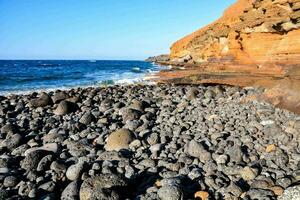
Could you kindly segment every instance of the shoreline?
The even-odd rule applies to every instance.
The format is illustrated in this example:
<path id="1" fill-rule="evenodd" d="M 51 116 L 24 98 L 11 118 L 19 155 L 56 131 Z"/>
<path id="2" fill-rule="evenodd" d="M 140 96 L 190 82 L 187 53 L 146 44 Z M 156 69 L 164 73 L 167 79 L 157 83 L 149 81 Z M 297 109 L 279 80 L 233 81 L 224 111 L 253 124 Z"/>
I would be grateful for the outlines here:
<path id="1" fill-rule="evenodd" d="M 44 89 L 44 88 L 39 89 L 35 89 L 20 91 L 14 91 L 0 92 L 0 96 L 7 97 L 7 96 L 16 95 L 29 95 L 33 93 L 41 93 L 43 92 L 48 93 L 52 93 L 59 90 L 60 91 L 65 91 L 77 89 L 97 88 L 113 86 L 123 86 L 144 84 L 145 85 L 150 85 L 157 84 L 155 81 L 159 72 L 154 72 L 154 73 L 150 75 L 145 75 L 144 77 L 138 78 L 143 80 L 133 80 L 135 81 L 129 80 L 131 81 L 122 80 L 114 81 L 116 82 L 109 84 L 111 83 L 105 84 L 107 83 L 97 84 L 85 85 L 77 86 L 71 87 L 73 86 L 67 87 L 65 86 L 53 88 Z M 102 81 L 105 82 L 107 81 Z"/>

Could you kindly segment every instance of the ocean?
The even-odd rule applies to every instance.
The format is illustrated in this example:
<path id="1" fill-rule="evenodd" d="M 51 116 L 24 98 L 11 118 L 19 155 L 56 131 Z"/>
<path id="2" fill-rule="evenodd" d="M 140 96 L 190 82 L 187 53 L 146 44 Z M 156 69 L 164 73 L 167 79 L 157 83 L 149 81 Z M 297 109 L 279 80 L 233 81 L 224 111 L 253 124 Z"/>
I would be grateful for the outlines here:
<path id="1" fill-rule="evenodd" d="M 6 95 L 10 93 L 27 93 L 33 91 L 45 90 L 66 89 L 76 87 L 96 86 L 114 84 L 129 84 L 139 82 L 146 82 L 145 76 L 152 75 L 162 69 L 160 66 L 142 61 L 115 61 L 93 60 L 80 61 L 76 60 L 0 60 L 0 95 Z"/>

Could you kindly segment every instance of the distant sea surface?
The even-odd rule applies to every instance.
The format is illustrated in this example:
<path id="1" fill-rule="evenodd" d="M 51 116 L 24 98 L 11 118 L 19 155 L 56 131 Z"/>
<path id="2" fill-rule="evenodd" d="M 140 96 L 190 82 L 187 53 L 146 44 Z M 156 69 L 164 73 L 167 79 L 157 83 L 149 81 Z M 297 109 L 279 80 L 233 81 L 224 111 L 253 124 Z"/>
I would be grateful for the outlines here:
<path id="1" fill-rule="evenodd" d="M 145 77 L 161 70 L 161 67 L 153 64 L 141 61 L 101 61 L 97 60 L 81 61 L 55 60 L 41 60 L 43 61 L 35 60 L 0 60 L 0 95 L 5 95 L 11 93 L 24 93 L 39 90 L 45 90 L 66 89 L 74 87 L 96 86 L 112 84 L 122 84 L 140 82 L 145 81 Z"/>

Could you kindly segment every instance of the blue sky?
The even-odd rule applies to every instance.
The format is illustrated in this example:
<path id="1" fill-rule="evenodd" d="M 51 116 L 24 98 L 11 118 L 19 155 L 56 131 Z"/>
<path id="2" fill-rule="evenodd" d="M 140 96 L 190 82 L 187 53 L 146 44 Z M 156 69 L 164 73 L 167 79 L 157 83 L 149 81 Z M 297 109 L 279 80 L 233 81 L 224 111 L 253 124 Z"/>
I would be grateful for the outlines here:
<path id="1" fill-rule="evenodd" d="M 149 56 L 164 53 L 168 53 L 170 45 L 177 40 L 186 35 L 213 21 L 221 16 L 224 9 L 236 1 L 234 0 L 212 0 L 208 1 L 204 0 L 0 0 L 0 59 L 143 59 Z"/>

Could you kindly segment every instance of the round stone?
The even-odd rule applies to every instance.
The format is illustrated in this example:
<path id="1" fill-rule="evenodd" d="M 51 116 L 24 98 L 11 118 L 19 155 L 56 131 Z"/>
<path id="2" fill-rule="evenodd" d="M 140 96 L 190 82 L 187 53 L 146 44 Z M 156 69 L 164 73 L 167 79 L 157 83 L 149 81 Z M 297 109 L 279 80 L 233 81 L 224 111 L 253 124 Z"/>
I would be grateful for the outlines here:
<path id="1" fill-rule="evenodd" d="M 128 149 L 131 142 L 134 141 L 135 138 L 133 133 L 127 129 L 120 129 L 110 134 L 108 138 L 107 137 L 107 142 L 105 146 L 105 149 L 108 151 L 119 151 L 122 149 Z"/>

